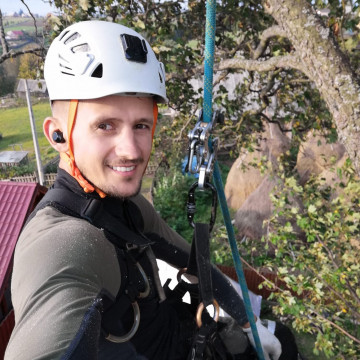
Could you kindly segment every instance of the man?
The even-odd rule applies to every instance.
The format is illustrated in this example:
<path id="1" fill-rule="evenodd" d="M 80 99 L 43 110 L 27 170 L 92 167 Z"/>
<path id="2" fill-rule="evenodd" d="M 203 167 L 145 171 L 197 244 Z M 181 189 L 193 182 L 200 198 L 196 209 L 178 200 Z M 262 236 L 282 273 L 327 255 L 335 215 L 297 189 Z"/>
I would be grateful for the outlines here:
<path id="1" fill-rule="evenodd" d="M 141 181 L 149 159 L 157 116 L 157 103 L 166 102 L 165 77 L 163 65 L 159 63 L 149 45 L 138 33 L 118 24 L 98 21 L 76 23 L 64 30 L 53 42 L 48 52 L 45 64 L 45 77 L 52 105 L 52 116 L 44 120 L 44 132 L 51 145 L 60 153 L 61 158 L 56 182 L 23 230 L 15 251 L 12 290 L 16 324 L 5 355 L 6 360 L 37 359 L 187 359 L 195 327 L 193 319 L 182 304 L 169 301 L 160 285 L 155 258 L 164 260 L 178 268 L 186 267 L 190 246 L 160 219 L 153 207 L 140 195 Z M 212 275 L 215 296 L 221 307 L 249 332 L 243 303 L 226 279 L 214 267 Z M 267 359 L 278 359 L 281 352 L 281 344 L 258 320 L 257 325 Z M 242 340 L 244 336 L 241 330 L 237 337 Z"/>

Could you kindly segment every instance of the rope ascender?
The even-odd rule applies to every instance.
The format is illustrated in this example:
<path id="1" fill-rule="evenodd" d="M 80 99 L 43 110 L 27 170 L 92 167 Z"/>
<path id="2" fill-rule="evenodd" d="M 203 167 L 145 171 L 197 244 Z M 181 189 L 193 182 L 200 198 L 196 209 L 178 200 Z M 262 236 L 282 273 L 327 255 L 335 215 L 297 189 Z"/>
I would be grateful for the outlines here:
<path id="1" fill-rule="evenodd" d="M 209 189 L 212 191 L 213 197 L 212 209 L 209 230 L 210 233 L 215 221 L 216 207 L 218 198 L 226 228 L 233 259 L 234 265 L 243 297 L 247 317 L 250 324 L 259 360 L 265 360 L 255 321 L 245 277 L 240 257 L 235 238 L 235 234 L 225 196 L 223 183 L 221 177 L 220 169 L 216 159 L 218 139 L 213 139 L 211 135 L 213 129 L 219 118 L 219 113 L 212 110 L 213 71 L 215 39 L 216 17 L 216 0 L 207 0 L 206 5 L 206 23 L 205 42 L 204 65 L 204 96 L 203 111 L 201 111 L 197 122 L 194 128 L 188 133 L 189 145 L 188 162 L 185 171 L 194 174 L 199 173 L 199 180 L 192 185 L 189 192 L 187 210 L 189 223 L 197 230 L 193 220 L 196 209 L 194 193 L 196 188 L 203 191 Z M 216 303 L 211 294 L 205 294 L 206 300 L 204 303 L 205 307 L 211 303 Z M 196 158 L 196 166 L 194 170 L 193 162 L 195 156 Z M 213 177 L 214 187 L 210 182 Z"/>

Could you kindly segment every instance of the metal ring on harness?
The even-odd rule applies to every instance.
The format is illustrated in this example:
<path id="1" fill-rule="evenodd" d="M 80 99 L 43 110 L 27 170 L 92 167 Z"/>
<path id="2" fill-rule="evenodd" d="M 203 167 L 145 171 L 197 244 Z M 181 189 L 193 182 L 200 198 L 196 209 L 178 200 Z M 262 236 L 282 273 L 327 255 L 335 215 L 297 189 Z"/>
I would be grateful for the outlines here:
<path id="1" fill-rule="evenodd" d="M 140 322 L 140 312 L 139 307 L 137 302 L 133 302 L 132 304 L 134 312 L 134 322 L 132 327 L 130 331 L 126 334 L 122 336 L 116 336 L 109 333 L 109 335 L 105 338 L 108 340 L 115 343 L 123 343 L 129 341 L 135 334 L 138 329 Z"/>
<path id="2" fill-rule="evenodd" d="M 149 295 L 150 291 L 150 285 L 147 277 L 143 269 L 139 263 L 138 262 L 134 265 L 136 265 L 139 271 L 142 276 L 145 283 L 145 289 L 144 291 L 139 293 L 138 297 L 141 298 L 145 298 Z"/>
<path id="3" fill-rule="evenodd" d="M 187 268 L 183 268 L 179 270 L 177 274 L 177 280 L 179 284 L 182 280 L 183 281 L 181 277 L 182 277 L 182 275 L 187 273 Z M 189 274 L 186 275 L 188 275 L 188 279 L 190 284 L 196 284 L 198 283 L 198 279 L 197 276 Z"/>
<path id="4" fill-rule="evenodd" d="M 202 321 L 201 319 L 202 313 L 204 309 L 204 304 L 202 301 L 197 308 L 196 319 L 197 326 L 200 328 L 202 325 Z M 220 310 L 218 302 L 214 299 L 213 300 L 213 304 L 215 312 L 214 313 L 213 319 L 216 323 L 217 322 L 219 318 L 219 314 Z"/>
<path id="5" fill-rule="evenodd" d="M 179 270 L 177 274 L 177 281 L 180 282 L 181 280 L 181 276 L 186 273 L 187 269 L 188 268 L 183 268 Z"/>

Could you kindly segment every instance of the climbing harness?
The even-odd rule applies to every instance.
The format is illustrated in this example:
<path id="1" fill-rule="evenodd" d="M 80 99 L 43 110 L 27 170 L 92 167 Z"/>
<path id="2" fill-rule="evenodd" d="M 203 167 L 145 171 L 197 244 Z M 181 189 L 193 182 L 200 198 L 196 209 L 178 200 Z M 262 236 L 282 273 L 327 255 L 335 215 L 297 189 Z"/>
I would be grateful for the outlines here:
<path id="1" fill-rule="evenodd" d="M 150 246 L 152 242 L 140 232 L 134 231 L 118 220 L 110 213 L 106 211 L 101 200 L 94 197 L 88 198 L 65 189 L 51 188 L 45 195 L 28 218 L 27 223 L 35 216 L 38 211 L 48 206 L 50 206 L 65 214 L 78 218 L 85 219 L 99 229 L 103 229 L 107 239 L 114 244 L 119 261 L 120 271 L 122 276 L 121 285 L 116 300 L 110 299 L 107 294 L 103 294 L 102 299 L 102 329 L 106 340 L 116 343 L 123 343 L 131 340 L 139 328 L 140 322 L 140 308 L 137 300 L 143 299 L 148 297 L 151 290 L 149 281 L 145 271 L 136 257 L 142 254 L 148 258 L 149 262 L 152 267 L 155 257 Z M 128 308 L 132 308 L 133 314 L 133 322 L 129 330 L 122 334 L 113 334 L 114 329 L 109 329 L 107 326 L 114 318 L 121 319 Z M 153 282 L 161 302 L 166 298 L 158 276 L 157 269 L 152 269 L 154 276 Z M 142 289 L 138 286 L 143 285 Z"/>
<path id="2" fill-rule="evenodd" d="M 192 173 L 199 173 L 199 179 L 198 183 L 193 184 L 189 192 L 188 208 L 187 210 L 189 223 L 195 228 L 196 234 L 198 225 L 194 223 L 193 218 L 196 210 L 195 205 L 194 192 L 196 187 L 202 190 L 209 188 L 210 180 L 212 175 L 227 231 L 235 268 L 240 287 L 242 291 L 245 308 L 248 320 L 250 324 L 256 347 L 258 358 L 261 360 L 265 359 L 256 326 L 246 282 L 238 249 L 237 248 L 234 231 L 224 192 L 224 188 L 221 177 L 219 165 L 216 160 L 217 146 L 218 142 L 217 139 L 212 139 L 211 134 L 217 118 L 217 113 L 212 111 L 213 68 L 214 60 L 215 35 L 216 19 L 216 0 L 208 0 L 206 3 L 206 21 L 205 42 L 204 65 L 204 97 L 203 110 L 200 114 L 199 119 L 193 130 L 188 133 L 189 143 L 188 161 L 186 170 Z M 193 170 L 193 160 L 195 156 L 197 163 L 196 168 Z M 204 302 L 205 307 L 212 302 Z M 200 276 L 202 270 L 200 270 L 198 276 Z M 207 231 L 202 231 L 203 235 Z"/>

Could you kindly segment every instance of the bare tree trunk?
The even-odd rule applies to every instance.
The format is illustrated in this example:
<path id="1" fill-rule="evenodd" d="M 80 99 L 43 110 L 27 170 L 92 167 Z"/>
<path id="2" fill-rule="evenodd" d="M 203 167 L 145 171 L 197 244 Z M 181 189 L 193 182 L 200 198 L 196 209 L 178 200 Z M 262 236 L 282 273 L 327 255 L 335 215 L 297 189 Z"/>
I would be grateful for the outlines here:
<path id="1" fill-rule="evenodd" d="M 0 64 L 6 60 L 10 58 L 14 58 L 24 54 L 31 53 L 41 56 L 44 52 L 44 47 L 42 46 L 30 49 L 22 50 L 15 51 L 9 48 L 8 42 L 6 41 L 4 28 L 3 23 L 3 18 L 2 13 L 0 8 L 0 40 L 2 48 L 2 53 L 0 53 Z M 37 39 L 37 32 L 36 21 L 31 12 L 29 10 L 29 12 L 32 16 L 34 20 L 34 24 L 36 31 L 36 41 Z M 28 8 L 26 4 L 22 1 L 26 6 Z"/>
<path id="2" fill-rule="evenodd" d="M 3 21 L 1 9 L 0 10 L 0 37 L 2 49 L 2 52 L 3 54 L 8 52 L 9 50 L 8 45 L 5 38 L 5 34 L 4 30 Z"/>
<path id="3" fill-rule="evenodd" d="M 317 17 L 311 5 L 305 0 L 264 0 L 264 6 L 266 11 L 271 14 L 291 42 L 295 49 L 295 56 L 300 64 L 299 68 L 314 82 L 332 114 L 340 140 L 344 145 L 359 175 L 360 175 L 360 159 L 357 155 L 360 148 L 360 90 L 358 80 L 351 69 L 349 61 L 339 48 L 329 29 L 325 27 L 321 19 Z"/>

